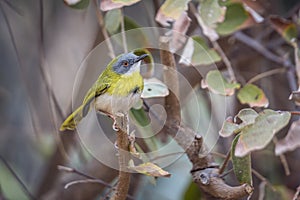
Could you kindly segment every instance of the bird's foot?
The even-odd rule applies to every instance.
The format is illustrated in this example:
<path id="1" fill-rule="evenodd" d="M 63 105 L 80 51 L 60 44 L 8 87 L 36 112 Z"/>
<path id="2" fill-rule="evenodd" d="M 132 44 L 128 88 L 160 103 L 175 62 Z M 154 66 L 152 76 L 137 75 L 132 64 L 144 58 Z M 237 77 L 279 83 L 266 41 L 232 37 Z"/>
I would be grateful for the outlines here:
<path id="1" fill-rule="evenodd" d="M 118 132 L 119 130 L 118 125 L 117 127 L 117 123 L 115 119 L 113 119 L 113 123 L 112 127 L 114 131 Z"/>

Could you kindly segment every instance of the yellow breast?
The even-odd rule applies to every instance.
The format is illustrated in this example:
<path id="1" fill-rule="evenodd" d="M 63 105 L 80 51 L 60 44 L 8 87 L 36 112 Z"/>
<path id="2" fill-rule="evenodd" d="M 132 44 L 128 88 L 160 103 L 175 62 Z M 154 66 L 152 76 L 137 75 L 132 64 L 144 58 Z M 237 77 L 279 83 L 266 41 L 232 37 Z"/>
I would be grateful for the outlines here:
<path id="1" fill-rule="evenodd" d="M 118 81 L 114 82 L 105 93 L 97 97 L 95 103 L 95 108 L 100 111 L 108 113 L 113 114 L 113 115 L 119 112 L 125 113 L 129 111 L 137 102 L 140 99 L 141 93 L 143 89 L 143 81 L 142 77 L 138 71 L 137 73 L 133 73 L 130 75 L 124 75 L 119 78 Z"/>

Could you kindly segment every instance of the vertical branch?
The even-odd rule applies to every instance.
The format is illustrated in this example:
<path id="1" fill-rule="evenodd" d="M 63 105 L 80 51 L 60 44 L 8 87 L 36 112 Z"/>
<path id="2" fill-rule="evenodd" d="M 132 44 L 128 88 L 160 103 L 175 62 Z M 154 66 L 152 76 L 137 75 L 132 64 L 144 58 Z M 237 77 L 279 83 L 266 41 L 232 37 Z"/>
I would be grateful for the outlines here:
<path id="1" fill-rule="evenodd" d="M 178 81 L 176 65 L 175 60 L 173 55 L 169 50 L 169 48 L 170 38 L 163 36 L 164 37 L 160 37 L 160 55 L 162 64 L 164 65 L 163 68 L 164 81 L 166 85 L 170 88 L 170 93 L 165 99 L 165 106 L 167 114 L 167 120 L 166 124 L 171 123 L 171 119 L 179 123 L 181 118 L 180 113 L 180 107 L 178 97 L 179 99 L 179 85 Z M 161 131 L 165 131 L 165 128 Z"/>
<path id="2" fill-rule="evenodd" d="M 128 51 L 126 36 L 125 29 L 125 18 L 124 13 L 122 8 L 121 11 L 121 19 L 122 17 L 121 22 L 121 32 L 123 45 L 124 51 L 124 53 L 127 53 Z"/>
<path id="3" fill-rule="evenodd" d="M 119 175 L 118 182 L 115 194 L 110 198 L 113 200 L 125 200 L 127 196 L 129 188 L 131 175 L 127 168 L 129 160 L 130 160 L 129 145 L 128 135 L 126 131 L 128 122 L 125 117 L 116 117 L 116 120 L 119 131 L 118 129 L 117 134 L 117 144 L 119 151 L 119 155 L 118 159 L 119 163 Z"/>
<path id="4" fill-rule="evenodd" d="M 178 80 L 176 66 L 174 56 L 169 50 L 169 39 L 165 37 L 160 37 L 161 61 L 164 65 L 165 82 L 170 86 L 174 87 L 169 96 L 165 99 L 166 103 L 167 121 L 163 129 L 168 134 L 172 136 L 176 141 L 185 151 L 193 166 L 191 172 L 194 181 L 203 192 L 203 194 L 213 198 L 211 199 L 239 199 L 247 195 L 251 194 L 253 190 L 251 186 L 247 184 L 244 184 L 240 186 L 232 187 L 228 185 L 220 178 L 217 167 L 211 154 L 206 152 L 204 147 L 202 137 L 188 127 L 180 124 L 180 109 L 179 102 L 175 94 L 178 93 Z"/>
<path id="5" fill-rule="evenodd" d="M 98 22 L 100 26 L 100 28 L 104 37 L 105 41 L 109 51 L 109 55 L 112 59 L 116 57 L 114 51 L 112 44 L 109 38 L 109 34 L 108 34 L 104 24 L 103 16 L 100 10 L 99 11 L 99 7 L 97 1 L 98 0 L 95 0 L 93 1 L 96 9 L 96 13 L 98 20 Z"/>
<path id="6" fill-rule="evenodd" d="M 295 67 L 298 80 L 298 87 L 299 89 L 297 90 L 300 90 L 300 65 L 299 52 L 299 48 L 297 44 L 297 42 L 296 42 L 292 45 L 294 45 L 294 51 Z"/>

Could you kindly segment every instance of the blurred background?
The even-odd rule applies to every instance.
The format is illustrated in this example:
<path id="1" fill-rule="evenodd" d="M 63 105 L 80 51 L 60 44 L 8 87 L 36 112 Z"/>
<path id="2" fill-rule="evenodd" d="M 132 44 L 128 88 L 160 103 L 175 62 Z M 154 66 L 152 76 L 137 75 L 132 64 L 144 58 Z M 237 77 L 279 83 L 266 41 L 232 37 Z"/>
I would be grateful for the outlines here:
<path id="1" fill-rule="evenodd" d="M 58 129 L 62 121 L 72 111 L 73 91 L 76 76 L 81 64 L 92 49 L 105 39 L 98 23 L 95 6 L 92 1 L 86 9 L 72 9 L 61 0 L 46 1 L 30 0 L 19 1 L 13 0 L 0 0 L 0 130 L 0 199 L 20 200 L 31 199 L 102 199 L 110 195 L 110 189 L 100 184 L 87 183 L 74 185 L 67 189 L 63 187 L 71 181 L 83 179 L 75 173 L 58 170 L 57 165 L 68 166 L 105 181 L 114 186 L 118 171 L 99 162 L 82 144 L 79 135 L 75 132 L 60 133 Z M 211 133 L 205 137 L 209 150 L 226 154 L 231 144 L 231 140 L 217 137 L 225 116 L 233 116 L 243 107 L 234 96 L 226 97 L 226 110 L 224 111 L 224 97 L 215 96 L 200 88 L 202 76 L 192 68 L 179 66 L 179 70 L 192 87 L 196 93 L 192 99 L 186 91 L 182 112 L 185 123 L 204 132 L 210 124 Z M 173 175 L 169 178 L 158 178 L 155 185 L 152 180 L 143 175 L 133 174 L 129 194 L 136 199 L 201 199 L 201 192 L 192 182 L 190 172 L 191 164 L 185 156 L 180 156 L 164 169 Z M 273 154 L 274 145 L 270 144 L 267 148 L 252 155 L 252 167 L 266 178 L 277 190 L 273 191 L 267 186 L 265 199 L 291 199 L 299 184 L 300 152 L 296 150 L 286 154 L 291 174 L 287 177 L 279 157 Z M 220 37 L 218 42 L 231 62 L 239 82 L 244 83 L 257 74 L 280 66 L 262 56 L 231 35 Z M 287 101 L 291 91 L 296 89 L 296 82 L 289 79 L 285 72 L 260 80 L 259 84 L 270 101 L 269 107 L 275 110 L 293 110 L 297 109 L 292 101 Z M 288 59 L 293 51 L 276 32 L 266 22 L 243 30 L 269 49 Z M 155 20 L 156 13 L 163 1 L 158 0 L 150 1 L 143 0 L 133 5 L 122 7 L 123 14 L 133 20 L 137 27 L 161 27 Z M 264 1 L 256 1 L 260 15 L 265 17 L 274 14 L 288 18 L 297 15 L 299 21 L 299 2 L 295 0 L 286 1 L 282 0 Z M 81 81 L 82 95 L 98 76 L 110 59 L 107 51 L 103 50 L 101 63 L 85 73 Z M 113 144 L 115 136 L 111 128 L 111 121 L 101 115 L 100 122 L 105 133 Z M 186 35 L 201 35 L 202 33 L 192 14 L 188 13 L 192 21 Z M 117 154 L 114 149 L 108 147 L 100 140 L 98 145 L 100 153 L 113 157 Z M 252 199 L 258 198 L 260 180 L 254 176 L 254 184 L 255 190 Z M 232 173 L 225 177 L 227 182 L 233 185 L 239 184 Z M 152 50 L 154 60 L 159 63 L 159 51 Z M 278 134 L 278 138 L 283 138 L 289 128 L 286 128 Z M 171 144 L 173 151 L 182 152 L 179 146 Z M 162 99 L 148 100 L 149 105 L 162 101 Z M 210 66 L 200 66 L 196 69 L 207 71 Z M 216 66 L 220 69 L 226 68 L 222 62 L 218 62 Z M 154 75 L 162 80 L 161 72 L 157 70 Z M 163 144 L 166 139 L 161 135 L 158 140 Z M 217 162 L 221 163 L 222 159 L 216 156 Z M 199 107 L 195 112 L 194 103 Z"/>

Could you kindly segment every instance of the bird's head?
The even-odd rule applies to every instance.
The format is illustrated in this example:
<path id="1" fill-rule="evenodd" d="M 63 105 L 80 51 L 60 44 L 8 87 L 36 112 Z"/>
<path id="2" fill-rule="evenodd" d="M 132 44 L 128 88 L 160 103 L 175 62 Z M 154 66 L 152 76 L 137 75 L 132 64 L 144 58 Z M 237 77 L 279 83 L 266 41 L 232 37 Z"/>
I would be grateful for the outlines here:
<path id="1" fill-rule="evenodd" d="M 142 60 L 149 55 L 147 54 L 143 54 L 138 56 L 131 52 L 129 53 L 121 54 L 121 55 L 116 58 L 115 57 L 115 62 L 113 62 L 112 68 L 114 72 L 123 75 L 128 75 L 132 74 L 132 73 L 140 70 L 141 59 Z"/>

